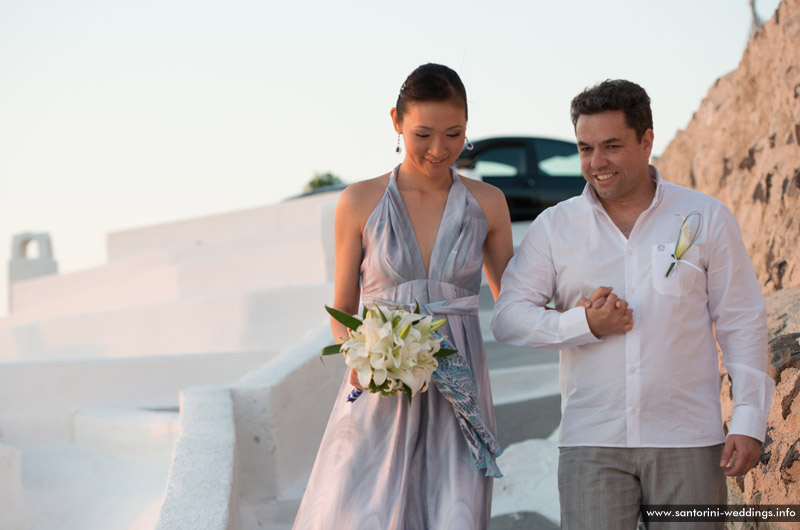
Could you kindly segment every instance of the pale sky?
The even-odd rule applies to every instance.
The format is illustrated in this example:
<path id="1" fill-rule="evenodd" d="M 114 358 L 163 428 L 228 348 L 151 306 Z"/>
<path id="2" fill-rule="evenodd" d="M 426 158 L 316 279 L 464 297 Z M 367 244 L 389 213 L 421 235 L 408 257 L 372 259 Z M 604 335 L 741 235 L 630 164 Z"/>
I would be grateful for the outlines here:
<path id="1" fill-rule="evenodd" d="M 527 135 L 574 139 L 568 111 L 572 96 L 605 78 L 626 78 L 641 84 L 651 95 L 655 127 L 655 154 L 660 154 L 678 129 L 684 128 L 715 79 L 736 68 L 747 43 L 751 14 L 746 0 L 673 0 L 669 2 L 633 0 L 509 1 L 324 1 L 302 2 L 171 0 L 30 0 L 0 0 L 0 297 L 0 317 L 6 314 L 8 262 L 14 233 L 49 231 L 62 274 L 104 264 L 107 232 L 271 204 L 298 193 L 315 172 L 331 172 L 350 182 L 382 174 L 399 162 L 389 112 L 405 77 L 419 64 L 438 61 L 457 70 L 466 85 L 469 102 L 468 136 L 473 139 L 502 135 Z M 770 19 L 780 0 L 758 1 L 760 17 Z"/>

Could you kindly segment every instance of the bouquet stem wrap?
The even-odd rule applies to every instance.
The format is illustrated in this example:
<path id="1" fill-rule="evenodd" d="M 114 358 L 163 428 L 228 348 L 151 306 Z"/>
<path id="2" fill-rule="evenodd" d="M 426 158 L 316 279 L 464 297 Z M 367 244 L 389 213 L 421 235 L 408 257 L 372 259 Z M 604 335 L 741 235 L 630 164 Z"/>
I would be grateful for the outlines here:
<path id="1" fill-rule="evenodd" d="M 463 435 L 478 469 L 485 469 L 485 476 L 499 478 L 503 476 L 496 462 L 496 458 L 500 456 L 503 451 L 493 434 L 488 429 L 483 421 L 477 394 L 477 386 L 468 364 L 463 357 L 463 348 L 458 348 L 458 353 L 438 359 L 438 368 L 433 372 L 432 380 L 441 394 L 450 402 Z M 462 315 L 477 314 L 479 299 L 478 295 L 420 305 L 420 313 L 435 315 Z M 397 302 L 375 299 L 368 302 L 396 306 Z M 449 336 L 444 342 L 442 346 L 457 349 Z"/>

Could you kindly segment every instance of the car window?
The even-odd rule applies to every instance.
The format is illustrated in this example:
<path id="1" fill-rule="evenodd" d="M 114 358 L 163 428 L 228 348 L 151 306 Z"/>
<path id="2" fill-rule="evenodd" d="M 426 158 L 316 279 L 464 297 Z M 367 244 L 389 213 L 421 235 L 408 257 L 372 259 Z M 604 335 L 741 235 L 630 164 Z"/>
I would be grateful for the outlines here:
<path id="1" fill-rule="evenodd" d="M 553 140 L 539 139 L 534 142 L 535 150 L 539 161 L 538 166 L 541 173 L 552 177 L 565 176 L 581 176 L 580 158 L 575 144 L 568 142 Z"/>
<path id="2" fill-rule="evenodd" d="M 474 169 L 483 179 L 490 179 L 493 177 L 513 177 L 518 175 L 524 171 L 524 148 L 520 147 L 499 147 L 487 149 L 479 154 L 476 158 Z"/>

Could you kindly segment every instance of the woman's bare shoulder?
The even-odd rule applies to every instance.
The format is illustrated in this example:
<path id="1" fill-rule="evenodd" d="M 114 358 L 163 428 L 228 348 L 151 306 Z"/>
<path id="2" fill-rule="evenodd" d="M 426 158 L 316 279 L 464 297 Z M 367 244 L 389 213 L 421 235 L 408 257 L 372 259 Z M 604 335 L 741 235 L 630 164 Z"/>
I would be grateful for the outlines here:
<path id="1" fill-rule="evenodd" d="M 505 197 L 502 191 L 498 188 L 485 182 L 461 176 L 461 179 L 467 189 L 475 198 L 486 214 L 494 210 L 499 207 L 506 205 Z"/>
<path id="2" fill-rule="evenodd" d="M 342 193 L 339 199 L 339 208 L 344 207 L 351 214 L 356 216 L 362 226 L 371 213 L 375 208 L 383 195 L 389 182 L 390 172 L 386 174 L 373 178 L 357 182 L 348 186 Z"/>

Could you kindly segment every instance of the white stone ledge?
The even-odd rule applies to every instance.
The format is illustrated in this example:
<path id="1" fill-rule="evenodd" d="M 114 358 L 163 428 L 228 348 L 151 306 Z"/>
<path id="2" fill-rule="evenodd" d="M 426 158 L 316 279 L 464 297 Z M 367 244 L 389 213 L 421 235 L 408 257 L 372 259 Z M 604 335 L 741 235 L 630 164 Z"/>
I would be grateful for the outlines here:
<path id="1" fill-rule="evenodd" d="M 290 528 L 298 500 L 311 469 L 334 399 L 345 372 L 344 360 L 339 356 L 320 361 L 320 349 L 333 341 L 328 326 L 321 326 L 311 331 L 299 345 L 287 350 L 269 363 L 227 388 L 195 389 L 184 392 L 181 411 L 181 433 L 174 453 L 167 491 L 157 530 L 187 529 L 222 530 L 238 528 Z M 200 525 L 194 513 L 201 509 L 204 515 Z"/>
<path id="2" fill-rule="evenodd" d="M 165 356 L 104 360 L 10 363 L 0 364 L 0 442 L 25 447 L 57 443 L 71 443 L 73 439 L 73 416 L 77 411 L 99 406 L 110 407 L 176 407 L 181 389 L 197 385 L 235 382 L 244 374 L 264 364 L 273 355 L 268 352 L 230 352 L 201 355 Z"/>
<path id="3" fill-rule="evenodd" d="M 49 275 L 15 283 L 10 286 L 13 299 L 12 315 L 27 313 L 44 302 L 66 298 L 70 298 L 77 294 L 101 285 L 108 286 L 142 272 L 170 265 L 170 258 L 165 254 L 155 254 L 143 256 L 137 256 L 130 259 L 78 271 L 62 274 Z"/>
<path id="4" fill-rule="evenodd" d="M 15 326 L 0 321 L 0 348 L 0 361 L 45 360 L 76 358 L 115 358 L 160 355 L 178 355 L 230 351 L 279 350 L 290 347 L 311 327 L 329 321 L 322 307 L 333 299 L 333 283 L 260 289 L 215 296 L 189 298 L 167 303 L 133 307 L 115 311 L 85 314 Z"/>
<path id="5" fill-rule="evenodd" d="M 191 259 L 172 264 L 173 258 L 164 254 L 159 260 L 154 255 L 150 259 L 130 258 L 134 265 L 129 267 L 126 260 L 88 271 L 44 277 L 12 285 L 14 305 L 8 323 L 16 326 L 34 322 L 81 314 L 112 311 L 138 306 L 172 302 L 176 300 L 251 290 L 327 282 L 326 254 L 317 236 L 277 246 L 248 247 L 234 251 L 206 252 Z"/>
<path id="6" fill-rule="evenodd" d="M 336 203 L 339 193 L 317 195 L 263 207 L 227 213 L 112 233 L 107 236 L 108 257 L 111 261 L 162 250 L 190 248 L 194 246 L 212 244 L 216 241 L 256 236 L 261 237 L 268 233 L 272 244 L 302 238 L 318 238 L 323 225 L 332 231 L 332 212 L 327 205 Z M 321 224 L 322 216 L 331 221 Z"/>
<path id="7" fill-rule="evenodd" d="M 4 445 L 0 445 L 0 527 L 4 530 L 28 530 L 30 517 L 29 510 L 24 499 L 24 492 L 21 482 L 21 453 L 18 449 Z"/>
<path id="8" fill-rule="evenodd" d="M 166 494 L 155 530 L 234 530 L 239 528 L 237 522 L 238 510 L 235 491 L 235 432 L 232 401 L 229 389 L 208 387 L 190 389 L 181 393 L 181 434 L 176 445 L 170 469 Z"/>
<path id="9" fill-rule="evenodd" d="M 172 454 L 179 432 L 179 420 L 178 407 L 152 407 L 148 408 L 115 406 L 115 407 L 102 406 L 83 408 L 73 416 L 74 445 L 107 452 L 143 455 L 155 455 L 162 454 L 168 457 Z"/>

